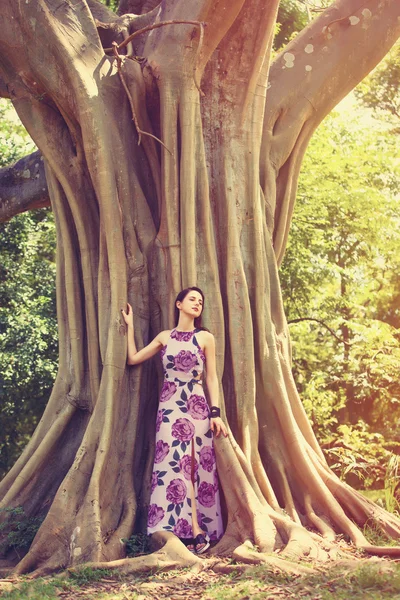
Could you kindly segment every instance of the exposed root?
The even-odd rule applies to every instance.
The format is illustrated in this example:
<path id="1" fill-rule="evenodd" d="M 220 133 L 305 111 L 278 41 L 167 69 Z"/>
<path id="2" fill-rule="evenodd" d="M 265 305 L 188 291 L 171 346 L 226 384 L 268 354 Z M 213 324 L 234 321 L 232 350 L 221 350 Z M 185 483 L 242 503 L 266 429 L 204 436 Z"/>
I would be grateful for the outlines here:
<path id="1" fill-rule="evenodd" d="M 254 565 L 259 564 L 269 565 L 283 572 L 294 575 L 301 575 L 313 573 L 314 569 L 310 567 L 292 562 L 266 553 L 260 553 L 255 550 L 250 542 L 247 541 L 235 550 L 232 556 L 235 559 L 239 561 Z"/>
<path id="2" fill-rule="evenodd" d="M 166 531 L 161 531 L 153 534 L 151 542 L 153 547 L 157 548 L 153 553 L 135 558 L 128 558 L 107 562 L 94 562 L 86 563 L 85 566 L 95 569 L 106 569 L 117 570 L 123 574 L 142 573 L 154 570 L 161 570 L 163 571 L 197 565 L 200 570 L 202 570 L 204 561 L 187 549 L 177 536 L 170 532 Z M 67 570 L 71 572 L 79 571 L 79 566 Z"/>
<path id="3" fill-rule="evenodd" d="M 400 558 L 400 547 L 389 547 L 381 546 L 368 545 L 364 546 L 357 546 L 358 549 L 363 551 L 368 554 L 375 556 L 387 557 L 396 558 Z"/>
<path id="4" fill-rule="evenodd" d="M 335 533 L 332 527 L 324 520 L 316 514 L 312 506 L 310 497 L 308 494 L 305 498 L 305 503 L 306 513 L 307 517 L 310 522 L 321 534 L 324 538 L 334 543 L 335 537 Z"/>

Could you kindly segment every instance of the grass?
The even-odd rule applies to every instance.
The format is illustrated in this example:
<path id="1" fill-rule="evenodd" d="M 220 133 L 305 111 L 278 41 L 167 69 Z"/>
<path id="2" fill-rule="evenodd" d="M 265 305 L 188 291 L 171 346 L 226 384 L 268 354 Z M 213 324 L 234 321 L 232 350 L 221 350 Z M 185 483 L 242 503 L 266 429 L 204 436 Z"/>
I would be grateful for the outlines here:
<path id="1" fill-rule="evenodd" d="M 111 569 L 92 569 L 91 567 L 87 567 L 83 566 L 73 571 L 69 571 L 69 577 L 71 582 L 77 586 L 81 586 L 90 583 L 97 582 L 104 578 L 114 578 L 119 580 L 121 576 L 120 574 Z"/>
<path id="2" fill-rule="evenodd" d="M 360 490 L 360 491 L 365 497 L 374 502 L 380 501 L 379 502 L 382 506 L 384 505 L 385 497 L 385 490 L 383 489 L 378 489 L 376 490 Z"/>
<path id="3" fill-rule="evenodd" d="M 1 599 L 14 600 L 36 600 L 54 600 L 59 597 L 59 591 L 73 591 L 74 587 L 66 582 L 54 578 L 50 579 L 44 579 L 40 578 L 34 581 L 26 581 L 19 583 L 12 590 L 1 593 L 0 594 Z"/>
<path id="4" fill-rule="evenodd" d="M 343 567 L 335 567 L 305 577 L 289 576 L 278 577 L 262 566 L 257 566 L 243 574 L 227 580 L 213 584 L 204 590 L 204 600 L 242 600 L 247 597 L 253 600 L 264 600 L 268 598 L 292 598 L 304 600 L 364 600 L 400 600 L 400 565 L 381 561 L 375 563 L 362 564 L 357 569 L 346 573 Z"/>
<path id="5" fill-rule="evenodd" d="M 301 577 L 276 573 L 269 567 L 259 565 L 243 573 L 234 572 L 229 575 L 217 575 L 210 572 L 203 572 L 195 576 L 187 569 L 165 573 L 138 577 L 126 576 L 107 570 L 95 570 L 88 568 L 83 568 L 68 578 L 63 576 L 21 582 L 12 591 L 1 594 L 2 600 L 55 600 L 61 597 L 66 600 L 74 600 L 82 595 L 87 600 L 135 600 L 146 595 L 147 586 L 142 592 L 141 584 L 151 585 L 151 594 L 147 597 L 164 600 L 174 597 L 175 590 L 181 598 L 183 590 L 188 598 L 193 597 L 205 600 L 256 600 L 292 598 L 299 600 L 400 600 L 400 564 L 381 560 L 367 560 L 351 570 L 342 563 L 318 570 L 314 574 Z"/>
<path id="6" fill-rule="evenodd" d="M 58 598 L 61 591 L 71 592 L 71 599 L 77 590 L 83 586 L 95 584 L 106 577 L 117 582 L 121 580 L 121 575 L 112 570 L 102 569 L 93 569 L 89 567 L 83 567 L 73 571 L 68 572 L 68 576 L 62 575 L 58 575 L 51 577 L 23 581 L 23 577 L 12 590 L 6 592 L 0 593 L 0 598 L 10 600 L 41 600 L 52 600 Z"/>

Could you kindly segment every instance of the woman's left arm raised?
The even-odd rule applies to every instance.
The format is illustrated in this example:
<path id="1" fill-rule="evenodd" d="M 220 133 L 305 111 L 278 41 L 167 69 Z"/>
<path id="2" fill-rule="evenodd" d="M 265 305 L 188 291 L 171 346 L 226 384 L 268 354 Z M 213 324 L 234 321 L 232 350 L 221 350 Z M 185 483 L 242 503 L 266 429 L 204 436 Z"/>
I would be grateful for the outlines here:
<path id="1" fill-rule="evenodd" d="M 206 358 L 206 382 L 211 404 L 211 406 L 220 408 L 219 395 L 219 385 L 216 368 L 215 339 L 213 335 L 209 332 L 204 332 L 205 343 L 204 347 L 204 351 Z M 221 417 L 210 418 L 211 424 L 211 429 L 218 437 L 221 431 L 226 438 L 227 435 L 227 430 L 225 425 L 221 418 Z"/>

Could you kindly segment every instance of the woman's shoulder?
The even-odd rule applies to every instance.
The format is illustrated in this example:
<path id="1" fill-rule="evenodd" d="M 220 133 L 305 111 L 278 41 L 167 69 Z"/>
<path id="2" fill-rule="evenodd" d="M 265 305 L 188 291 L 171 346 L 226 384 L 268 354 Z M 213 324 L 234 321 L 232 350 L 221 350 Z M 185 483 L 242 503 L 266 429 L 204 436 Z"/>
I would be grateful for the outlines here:
<path id="1" fill-rule="evenodd" d="M 157 335 L 155 339 L 159 341 L 163 346 L 166 345 L 170 337 L 172 330 L 163 330 Z"/>
<path id="2" fill-rule="evenodd" d="M 198 336 L 200 335 L 201 338 L 205 343 L 214 341 L 214 335 L 208 330 L 204 329 L 200 329 L 197 333 L 197 337 Z"/>

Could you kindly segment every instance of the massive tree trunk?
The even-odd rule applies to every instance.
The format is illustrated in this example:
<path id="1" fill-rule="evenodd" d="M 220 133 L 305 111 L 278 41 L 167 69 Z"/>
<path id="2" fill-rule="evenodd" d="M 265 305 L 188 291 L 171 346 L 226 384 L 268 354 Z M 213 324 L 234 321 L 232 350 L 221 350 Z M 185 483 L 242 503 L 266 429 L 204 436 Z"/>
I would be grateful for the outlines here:
<path id="1" fill-rule="evenodd" d="M 129 301 L 133 306 L 139 348 L 162 329 L 173 326 L 173 300 L 178 290 L 189 285 L 201 286 L 208 301 L 204 320 L 216 337 L 220 391 L 230 429 L 229 439 L 216 439 L 217 463 L 225 500 L 226 532 L 216 550 L 244 557 L 247 539 L 253 541 L 263 553 L 279 548 L 286 557 L 326 556 L 337 532 L 373 553 L 385 552 L 370 546 L 358 527 L 372 521 L 390 536 L 400 537 L 400 522 L 340 481 L 328 468 L 295 389 L 290 366 L 290 344 L 279 284 L 278 265 L 283 255 L 289 229 L 301 161 L 309 139 L 324 115 L 378 63 L 400 35 L 400 6 L 396 0 L 369 0 L 367 9 L 354 0 L 338 0 L 294 40 L 268 69 L 278 0 L 168 0 L 145 14 L 116 16 L 94 1 L 11 0 L 3 3 L 0 32 L 1 83 L 44 158 L 48 190 L 57 226 L 57 284 L 60 360 L 58 376 L 48 406 L 27 448 L 0 485 L 2 506 L 23 506 L 27 515 L 47 514 L 29 551 L 16 568 L 18 572 L 47 570 L 80 563 L 113 561 L 124 557 L 123 538 L 144 527 L 152 461 L 159 374 L 157 362 L 126 368 L 126 337 L 119 310 Z M 167 21 L 165 25 L 144 31 L 125 45 L 121 44 L 132 32 Z M 6 218 L 22 209 L 9 198 Z M 108 52 L 115 40 L 121 47 Z"/>

